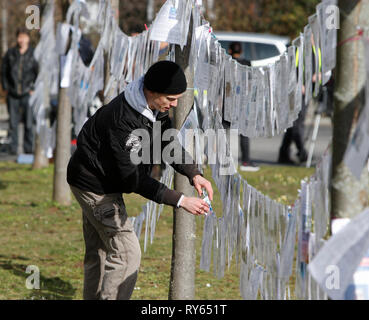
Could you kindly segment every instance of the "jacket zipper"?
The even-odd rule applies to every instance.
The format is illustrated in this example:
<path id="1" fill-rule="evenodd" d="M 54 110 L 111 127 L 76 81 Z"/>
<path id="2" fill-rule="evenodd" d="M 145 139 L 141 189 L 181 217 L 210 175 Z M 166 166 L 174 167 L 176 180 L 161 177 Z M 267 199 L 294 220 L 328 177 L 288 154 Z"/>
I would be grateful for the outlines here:
<path id="1" fill-rule="evenodd" d="M 23 86 L 22 85 L 22 81 L 23 67 L 23 56 L 25 55 L 20 54 L 20 59 L 18 72 L 18 76 L 17 91 L 20 96 L 22 93 Z"/>

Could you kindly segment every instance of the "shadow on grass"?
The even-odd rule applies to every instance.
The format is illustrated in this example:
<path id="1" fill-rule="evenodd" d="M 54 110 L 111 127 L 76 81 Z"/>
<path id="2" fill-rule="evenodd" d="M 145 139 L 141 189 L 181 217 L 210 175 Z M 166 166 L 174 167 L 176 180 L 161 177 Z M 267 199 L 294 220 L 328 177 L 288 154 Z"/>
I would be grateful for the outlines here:
<path id="1" fill-rule="evenodd" d="M 70 300 L 74 297 L 76 290 L 69 282 L 63 280 L 58 277 L 46 277 L 42 275 L 42 269 L 40 272 L 40 289 L 36 289 L 30 290 L 30 294 L 22 299 L 30 299 L 37 300 L 41 299 L 46 300 Z M 15 256 L 7 257 L 0 255 L 0 268 L 7 270 L 17 276 L 24 278 L 24 284 L 28 276 L 34 273 L 27 274 L 26 271 L 28 265 L 23 264 L 15 263 L 8 259 L 23 260 L 29 260 L 28 258 L 19 256 Z"/>
<path id="2" fill-rule="evenodd" d="M 21 200 L 16 201 L 0 200 L 0 205 L 5 205 L 18 208 L 23 207 L 34 207 L 41 206 L 41 204 L 36 204 L 38 203 L 32 202 L 24 202 Z M 46 206 L 43 203 L 42 204 L 42 205 Z"/>
<path id="3" fill-rule="evenodd" d="M 0 167 L 0 172 L 3 173 L 11 171 L 15 171 L 19 168 L 13 167 Z"/>
<path id="4" fill-rule="evenodd" d="M 17 179 L 19 180 L 3 180 L 0 182 L 6 185 L 11 184 L 15 184 L 28 185 L 33 183 L 33 181 L 27 180 L 21 180 Z"/>
<path id="5" fill-rule="evenodd" d="M 3 181 L 0 181 L 0 191 L 2 189 L 6 189 L 8 187 L 8 183 L 4 183 Z"/>

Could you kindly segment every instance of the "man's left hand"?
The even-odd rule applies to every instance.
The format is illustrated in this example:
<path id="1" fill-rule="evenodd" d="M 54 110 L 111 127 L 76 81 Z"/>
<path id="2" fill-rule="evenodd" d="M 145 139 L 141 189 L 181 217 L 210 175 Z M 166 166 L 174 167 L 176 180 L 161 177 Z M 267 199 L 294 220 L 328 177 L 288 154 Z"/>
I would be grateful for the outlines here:
<path id="1" fill-rule="evenodd" d="M 206 192 L 207 191 L 210 201 L 214 200 L 213 199 L 213 191 L 211 183 L 206 179 L 200 175 L 196 175 L 193 179 L 193 184 L 199 195 L 200 196 L 202 196 L 202 188 L 205 188 Z"/>

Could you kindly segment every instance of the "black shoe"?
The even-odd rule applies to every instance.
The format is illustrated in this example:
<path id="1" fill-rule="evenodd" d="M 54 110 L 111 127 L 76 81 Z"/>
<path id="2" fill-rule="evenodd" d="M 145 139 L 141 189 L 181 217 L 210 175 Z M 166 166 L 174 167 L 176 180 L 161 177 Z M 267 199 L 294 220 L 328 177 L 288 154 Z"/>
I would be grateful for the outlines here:
<path id="1" fill-rule="evenodd" d="M 249 161 L 250 162 L 243 162 L 240 167 L 240 170 L 243 171 L 254 172 L 259 171 L 260 167 L 259 167 L 255 164 L 253 162 Z"/>
<path id="2" fill-rule="evenodd" d="M 306 162 L 308 157 L 308 155 L 305 149 L 302 150 L 300 150 L 297 154 L 298 159 L 299 158 L 300 163 Z"/>
<path id="3" fill-rule="evenodd" d="M 16 150 L 10 150 L 9 153 L 9 155 L 15 156 L 13 155 L 18 155 Z"/>
<path id="4" fill-rule="evenodd" d="M 296 163 L 287 156 L 280 156 L 278 159 L 278 163 L 282 164 L 291 165 L 296 165 Z"/>

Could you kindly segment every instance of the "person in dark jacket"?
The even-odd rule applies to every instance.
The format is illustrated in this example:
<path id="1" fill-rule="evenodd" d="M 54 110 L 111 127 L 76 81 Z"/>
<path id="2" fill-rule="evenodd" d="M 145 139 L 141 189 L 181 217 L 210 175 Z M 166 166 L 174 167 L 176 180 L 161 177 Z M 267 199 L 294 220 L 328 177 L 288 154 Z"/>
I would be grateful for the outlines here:
<path id="1" fill-rule="evenodd" d="M 304 143 L 305 119 L 308 107 L 308 106 L 305 102 L 305 85 L 302 86 L 302 106 L 297 119 L 293 123 L 292 127 L 288 128 L 283 136 L 282 143 L 279 150 L 278 163 L 282 164 L 291 165 L 297 164 L 291 159 L 290 154 L 290 148 L 293 142 L 294 142 L 298 151 L 296 155 L 300 163 L 306 162 L 308 158 L 308 154 L 305 148 Z M 320 50 L 318 54 L 319 56 L 319 70 L 315 71 L 315 45 L 313 36 L 311 36 L 312 48 L 314 52 L 312 56 L 312 63 L 313 71 L 312 82 L 312 92 L 314 92 L 314 86 L 319 85 L 318 82 L 321 82 L 321 55 Z M 297 76 L 298 78 L 298 66 L 299 62 L 296 53 L 296 58 Z"/>
<path id="2" fill-rule="evenodd" d="M 25 28 L 17 29 L 17 45 L 9 49 L 3 58 L 2 65 L 2 69 L 1 73 L 3 90 L 7 93 L 7 102 L 9 118 L 10 153 L 14 155 L 17 154 L 18 144 L 18 125 L 21 120 L 24 124 L 24 152 L 29 154 L 33 152 L 33 121 L 32 110 L 29 104 L 29 98 L 33 91 L 38 72 L 38 64 L 34 56 L 34 50 L 30 45 L 30 38 L 28 30 Z"/>
<path id="3" fill-rule="evenodd" d="M 167 110 L 177 106 L 177 101 L 187 87 L 185 75 L 177 64 L 167 61 L 160 61 L 151 66 L 145 76 L 129 84 L 124 92 L 120 94 L 108 104 L 100 108 L 84 125 L 77 139 L 77 147 L 68 164 L 67 179 L 72 191 L 82 208 L 83 214 L 83 227 L 86 249 L 84 263 L 84 299 L 130 299 L 137 277 L 141 254 L 139 243 L 127 215 L 122 193 L 136 193 L 155 202 L 183 208 L 191 214 L 200 215 L 209 211 L 209 207 L 203 199 L 195 197 L 189 197 L 169 188 L 150 176 L 152 163 L 136 163 L 131 156 L 150 146 L 150 157 L 153 153 L 153 136 L 158 137 L 154 127 L 160 126 L 162 134 L 172 127 Z M 189 164 L 177 163 L 170 164 L 176 171 L 188 177 L 189 181 L 202 196 L 202 187 L 208 192 L 211 201 L 213 194 L 211 183 L 203 177 L 193 162 Z M 146 132 L 149 140 L 141 139 L 137 134 L 137 129 Z M 188 156 L 180 146 L 182 162 Z M 161 150 L 168 146 L 169 141 L 162 141 Z M 180 143 L 177 139 L 169 143 Z"/>

